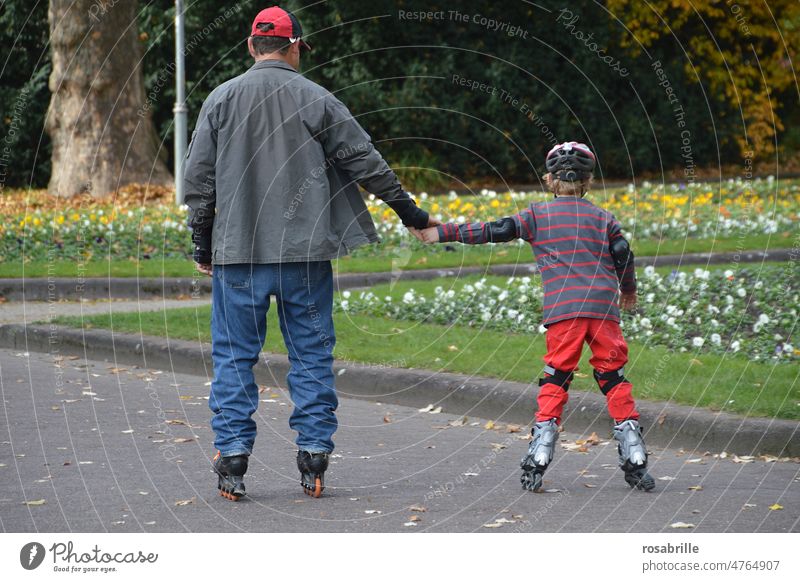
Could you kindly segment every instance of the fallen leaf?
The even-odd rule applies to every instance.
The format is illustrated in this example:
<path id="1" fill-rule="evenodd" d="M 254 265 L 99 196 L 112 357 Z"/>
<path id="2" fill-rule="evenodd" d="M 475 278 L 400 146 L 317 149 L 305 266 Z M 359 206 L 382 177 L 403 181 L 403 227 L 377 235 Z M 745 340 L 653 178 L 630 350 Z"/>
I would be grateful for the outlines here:
<path id="1" fill-rule="evenodd" d="M 583 483 L 584 487 L 591 488 L 596 488 L 597 486 L 595 484 L 589 483 Z"/>
<path id="2" fill-rule="evenodd" d="M 450 345 L 449 347 L 448 345 L 448 350 L 451 351 L 458 351 L 459 349 L 458 347 L 454 345 Z"/>
<path id="3" fill-rule="evenodd" d="M 746 503 L 743 505 L 743 509 L 745 509 L 754 507 L 758 506 L 756 504 Z"/>
<path id="4" fill-rule="evenodd" d="M 731 462 L 743 464 L 750 463 L 755 462 L 755 458 L 752 456 L 741 456 L 734 455 Z"/>
<path id="5" fill-rule="evenodd" d="M 418 412 L 429 412 L 434 409 L 434 405 L 433 404 L 429 404 L 429 405 L 425 407 L 418 410 Z"/>
<path id="6" fill-rule="evenodd" d="M 492 430 L 495 426 L 495 425 L 494 421 L 489 420 L 484 426 L 484 429 L 488 430 Z"/>
<path id="7" fill-rule="evenodd" d="M 185 506 L 194 503 L 196 498 L 192 497 L 193 498 L 183 500 L 179 500 L 175 502 L 174 506 Z"/>
<path id="8" fill-rule="evenodd" d="M 477 476 L 480 474 L 471 472 L 467 472 L 462 474 L 465 476 Z"/>
<path id="9" fill-rule="evenodd" d="M 383 417 L 383 423 L 390 423 L 392 422 L 390 416 L 388 414 Z"/>
<path id="10" fill-rule="evenodd" d="M 669 476 L 662 476 L 664 477 L 660 477 L 657 479 L 664 481 L 670 481 L 675 480 L 675 477 Z"/>
<path id="11" fill-rule="evenodd" d="M 421 521 L 422 518 L 420 516 L 416 515 L 411 515 L 409 519 L 409 521 L 413 522 L 417 522 Z"/>
<path id="12" fill-rule="evenodd" d="M 593 432 L 586 440 L 587 443 L 592 445 L 596 445 L 600 443 L 601 441 L 600 437 L 595 433 L 597 432 Z"/>
<path id="13" fill-rule="evenodd" d="M 182 425 L 187 426 L 187 424 L 185 421 L 178 419 L 168 419 L 170 420 L 166 420 L 166 424 L 173 425 Z"/>
<path id="14" fill-rule="evenodd" d="M 490 443 L 491 448 L 495 451 L 499 451 L 507 448 L 507 445 L 500 443 Z"/>
<path id="15" fill-rule="evenodd" d="M 657 422 L 657 424 L 662 425 L 663 425 L 666 419 L 666 415 L 667 414 L 663 413 L 658 417 Z"/>
<path id="16" fill-rule="evenodd" d="M 773 511 L 783 510 L 784 508 L 783 506 L 777 503 L 773 504 L 774 505 L 769 506 L 769 509 Z"/>
<path id="17" fill-rule="evenodd" d="M 413 505 L 409 507 L 410 512 L 411 511 L 418 512 L 425 512 L 427 511 L 426 507 L 418 505 Z"/>
<path id="18" fill-rule="evenodd" d="M 555 488 L 551 489 L 545 489 L 544 492 L 547 493 L 558 493 L 562 490 Z"/>
<path id="19" fill-rule="evenodd" d="M 122 434 L 131 434 L 135 431 L 132 429 L 127 430 L 121 431 Z"/>
<path id="20" fill-rule="evenodd" d="M 514 521 L 503 517 L 495 520 L 495 523 L 499 523 L 503 524 L 510 523 L 514 523 Z"/>
<path id="21" fill-rule="evenodd" d="M 417 525 L 418 524 L 412 521 L 408 521 L 410 522 L 405 522 L 403 525 L 406 527 L 416 527 Z"/>
<path id="22" fill-rule="evenodd" d="M 694 491 L 699 491 L 703 490 L 703 487 L 700 485 L 694 485 L 696 486 L 691 486 L 686 489 Z"/>
<path id="23" fill-rule="evenodd" d="M 442 412 L 442 406 L 439 406 L 429 411 L 430 414 L 438 414 Z"/>
<path id="24" fill-rule="evenodd" d="M 458 427 L 466 425 L 468 422 L 468 418 L 465 416 L 458 419 L 456 419 L 449 422 L 448 425 L 454 427 Z"/>
<path id="25" fill-rule="evenodd" d="M 705 459 L 701 458 L 695 458 L 693 459 L 689 459 L 684 462 L 694 464 L 696 463 L 700 463 Z"/>
<path id="26" fill-rule="evenodd" d="M 179 438 L 173 439 L 173 442 L 176 443 L 186 443 L 194 441 L 194 439 L 192 438 L 186 438 L 183 437 Z"/>
<path id="27" fill-rule="evenodd" d="M 686 529 L 693 528 L 696 526 L 695 525 L 691 523 L 679 522 L 675 522 L 669 525 L 669 527 L 675 529 Z"/>
<path id="28" fill-rule="evenodd" d="M 498 528 L 502 527 L 503 524 L 494 522 L 496 523 L 493 523 L 485 524 L 481 527 L 488 528 Z"/>
<path id="29" fill-rule="evenodd" d="M 509 424 L 506 427 L 506 432 L 509 433 L 517 433 L 521 431 L 521 427 L 519 425 Z"/>
<path id="30" fill-rule="evenodd" d="M 44 499 L 38 499 L 40 500 L 35 500 L 23 502 L 24 505 L 31 506 L 40 506 L 46 504 L 46 500 Z"/>
<path id="31" fill-rule="evenodd" d="M 365 510 L 364 513 L 372 515 L 373 514 L 379 514 L 383 513 L 379 510 L 374 510 L 374 509 L 372 510 Z"/>

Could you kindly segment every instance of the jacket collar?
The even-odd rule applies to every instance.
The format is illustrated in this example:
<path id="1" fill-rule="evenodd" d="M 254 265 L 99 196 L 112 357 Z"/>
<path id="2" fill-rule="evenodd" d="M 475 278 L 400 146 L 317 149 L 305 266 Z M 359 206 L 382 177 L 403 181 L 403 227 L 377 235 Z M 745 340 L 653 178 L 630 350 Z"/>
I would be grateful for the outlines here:
<path id="1" fill-rule="evenodd" d="M 293 67 L 284 61 L 276 59 L 268 59 L 266 60 L 258 61 L 251 66 L 249 70 L 256 70 L 268 68 L 279 68 L 287 70 L 294 72 L 298 72 Z"/>

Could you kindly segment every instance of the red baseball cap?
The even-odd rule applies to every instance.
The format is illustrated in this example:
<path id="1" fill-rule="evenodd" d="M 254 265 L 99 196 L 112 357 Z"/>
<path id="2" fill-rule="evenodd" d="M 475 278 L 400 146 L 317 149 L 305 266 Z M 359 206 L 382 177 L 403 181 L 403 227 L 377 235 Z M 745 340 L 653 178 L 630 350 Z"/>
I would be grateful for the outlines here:
<path id="1" fill-rule="evenodd" d="M 310 50 L 313 48 L 302 39 L 302 28 L 299 21 L 292 13 L 277 6 L 272 6 L 261 11 L 255 18 L 252 25 L 251 36 L 271 36 L 288 38 L 291 43 L 300 41 L 300 49 Z"/>

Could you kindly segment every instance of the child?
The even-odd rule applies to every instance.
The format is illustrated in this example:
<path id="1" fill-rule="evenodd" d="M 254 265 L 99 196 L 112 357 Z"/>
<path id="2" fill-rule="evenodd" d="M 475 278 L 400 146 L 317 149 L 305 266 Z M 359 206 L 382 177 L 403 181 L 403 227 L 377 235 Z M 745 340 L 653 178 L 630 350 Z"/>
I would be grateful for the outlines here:
<path id="1" fill-rule="evenodd" d="M 538 411 L 528 454 L 521 462 L 523 487 L 534 492 L 541 488 L 544 471 L 552 460 L 563 409 L 568 399 L 568 390 L 579 361 L 584 341 L 588 344 L 594 356 L 589 361 L 594 369 L 594 377 L 607 400 L 609 414 L 615 420 L 614 435 L 618 443 L 620 465 L 630 486 L 647 491 L 655 487 L 654 479 L 647 473 L 647 454 L 629 381 L 624 377 L 624 366 L 627 361 L 627 345 L 620 330 L 618 300 L 623 309 L 630 310 L 636 307 L 636 285 L 633 254 L 614 215 L 583 199 L 592 181 L 595 157 L 586 144 L 567 142 L 553 147 L 546 157 L 546 184 L 556 199 L 533 204 L 518 214 L 489 223 L 447 224 L 422 230 L 420 234 L 425 242 L 457 242 L 472 244 L 509 241 L 521 238 L 531 243 L 543 281 L 544 325 L 547 329 L 544 377 L 539 382 Z"/>

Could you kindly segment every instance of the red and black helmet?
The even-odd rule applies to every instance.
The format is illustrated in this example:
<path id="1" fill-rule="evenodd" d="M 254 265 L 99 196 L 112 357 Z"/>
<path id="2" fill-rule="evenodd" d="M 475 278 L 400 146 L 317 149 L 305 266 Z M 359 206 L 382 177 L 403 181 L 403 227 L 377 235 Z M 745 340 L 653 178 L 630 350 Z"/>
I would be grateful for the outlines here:
<path id="1" fill-rule="evenodd" d="M 555 178 L 565 181 L 577 181 L 590 177 L 595 166 L 596 162 L 595 156 L 588 146 L 582 143 L 573 141 L 561 143 L 555 146 L 549 151 L 546 157 L 546 168 L 549 173 L 553 174 Z"/>

